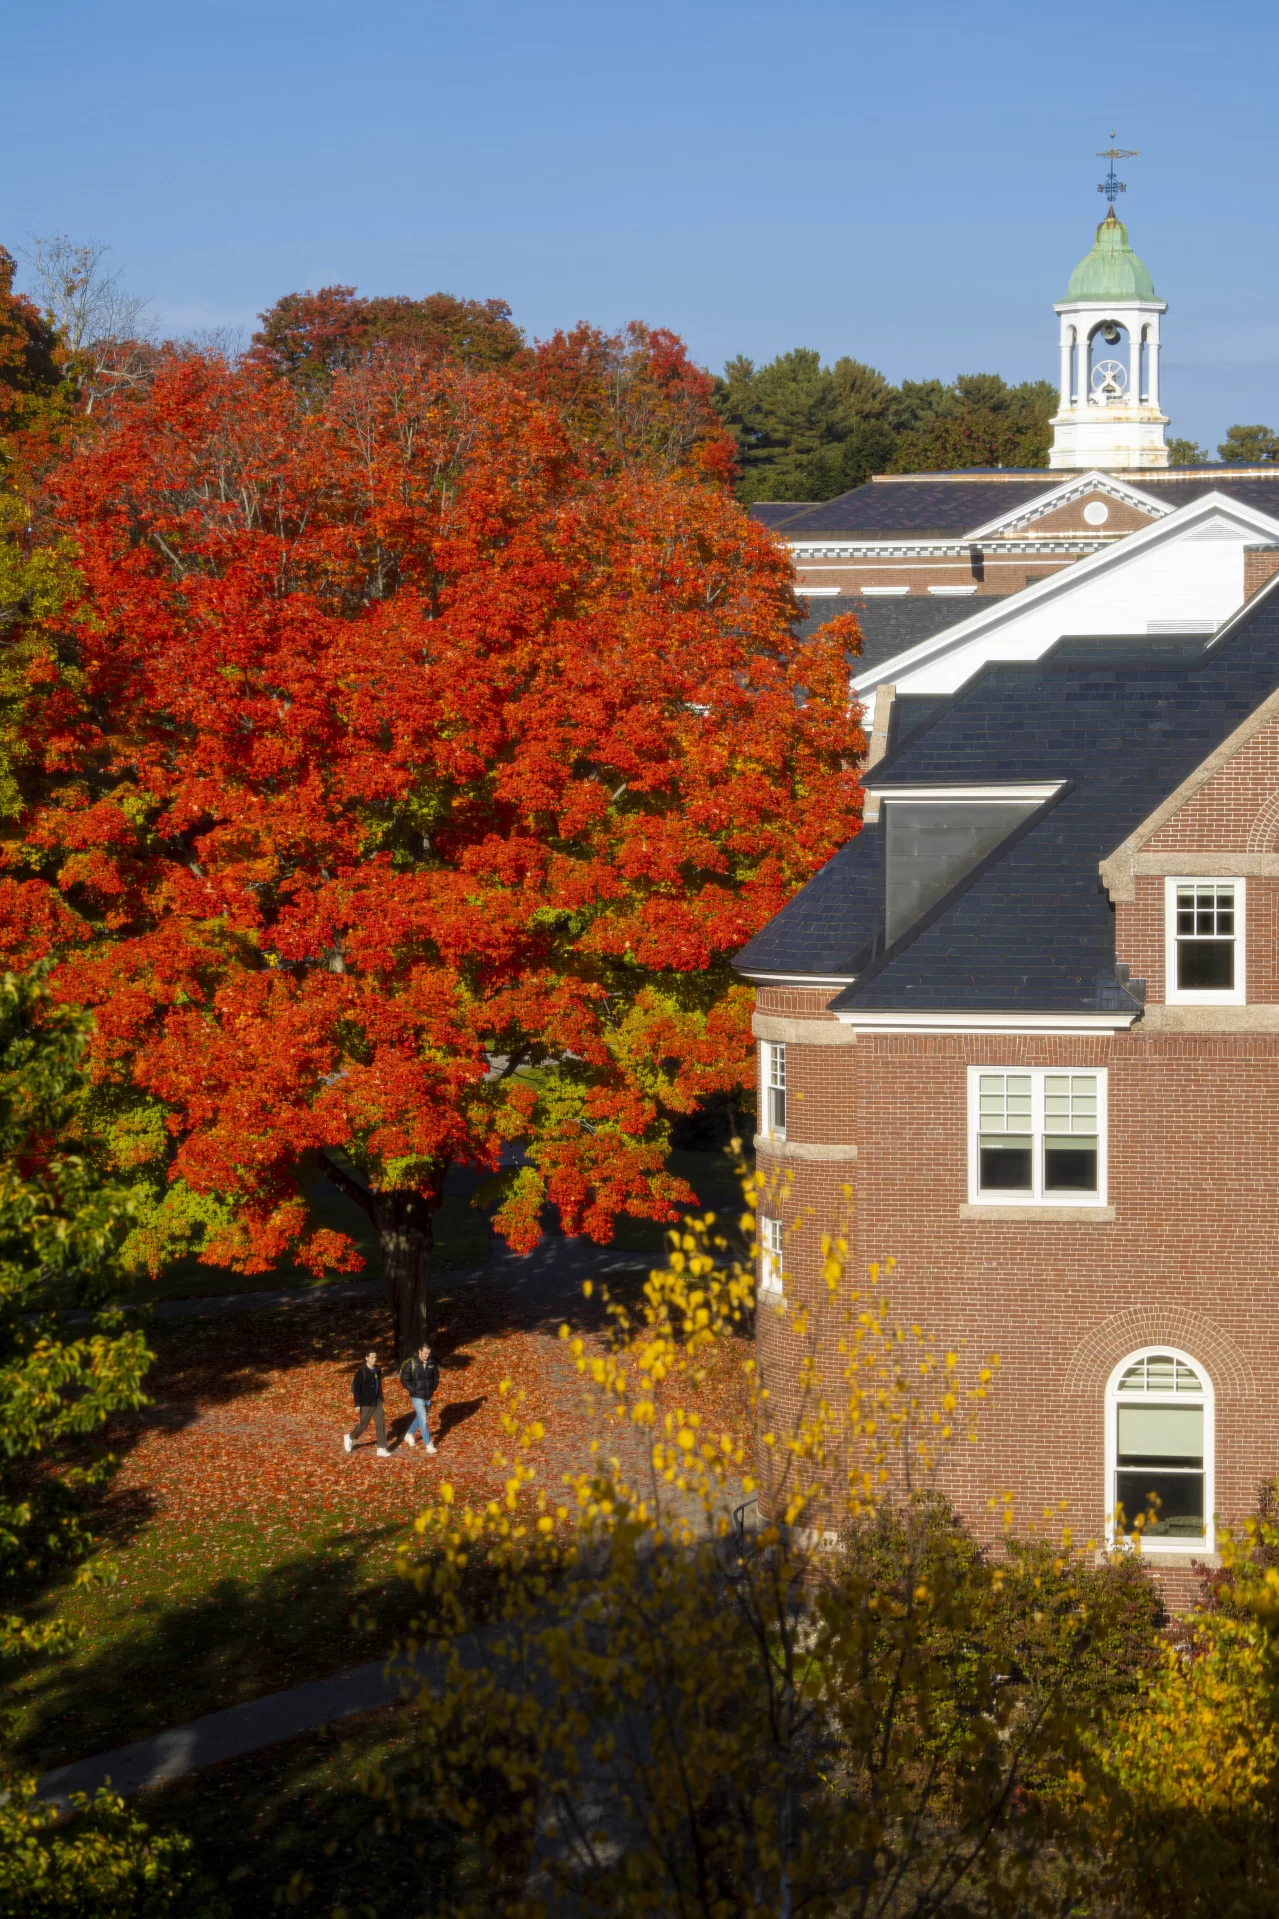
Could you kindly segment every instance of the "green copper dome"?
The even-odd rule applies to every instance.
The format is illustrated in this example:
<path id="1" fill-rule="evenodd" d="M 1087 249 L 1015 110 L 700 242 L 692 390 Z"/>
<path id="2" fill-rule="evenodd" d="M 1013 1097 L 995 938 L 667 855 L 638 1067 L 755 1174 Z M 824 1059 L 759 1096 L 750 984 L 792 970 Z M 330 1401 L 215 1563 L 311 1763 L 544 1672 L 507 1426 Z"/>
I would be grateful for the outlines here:
<path id="1" fill-rule="evenodd" d="M 1067 301 L 1153 300 L 1157 298 L 1149 270 L 1130 247 L 1126 226 L 1117 219 L 1112 206 L 1105 219 L 1097 226 L 1094 247 L 1077 266 L 1071 276 L 1066 296 Z"/>

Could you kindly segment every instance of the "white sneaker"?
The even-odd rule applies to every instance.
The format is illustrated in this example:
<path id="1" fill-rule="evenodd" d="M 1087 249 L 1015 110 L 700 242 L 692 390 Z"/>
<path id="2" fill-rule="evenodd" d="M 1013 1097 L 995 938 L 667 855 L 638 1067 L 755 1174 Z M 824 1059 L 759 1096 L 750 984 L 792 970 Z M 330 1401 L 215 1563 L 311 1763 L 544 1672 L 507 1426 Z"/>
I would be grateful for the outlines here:
<path id="1" fill-rule="evenodd" d="M 429 1454 L 435 1454 L 437 1449 L 433 1442 L 428 1441 L 425 1446 L 425 1452 Z"/>
<path id="2" fill-rule="evenodd" d="M 382 1447 L 377 1447 L 377 1457 L 390 1457 L 391 1454 L 389 1449 Z"/>
<path id="3" fill-rule="evenodd" d="M 349 1454 L 352 1450 L 353 1446 L 353 1442 L 351 1434 L 349 1432 L 344 1435 L 343 1443 L 345 1452 Z"/>
<path id="4" fill-rule="evenodd" d="M 416 1435 L 410 1433 L 405 1436 L 403 1443 L 410 1448 L 417 1443 Z"/>

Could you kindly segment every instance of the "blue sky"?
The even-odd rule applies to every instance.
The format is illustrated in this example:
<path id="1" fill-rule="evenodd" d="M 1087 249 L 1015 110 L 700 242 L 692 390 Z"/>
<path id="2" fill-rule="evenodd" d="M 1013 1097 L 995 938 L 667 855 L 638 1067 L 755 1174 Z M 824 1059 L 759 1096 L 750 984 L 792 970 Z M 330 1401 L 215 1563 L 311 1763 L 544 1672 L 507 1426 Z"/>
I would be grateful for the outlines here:
<path id="1" fill-rule="evenodd" d="M 761 360 L 799 343 L 872 361 L 894 379 L 996 369 L 1011 378 L 1056 377 L 1054 301 L 1105 207 L 1096 190 L 1111 127 L 1141 156 L 1124 164 L 1121 211 L 1166 300 L 1164 396 L 1176 431 L 1213 445 L 1233 420 L 1279 422 L 1279 250 L 1275 246 L 1277 9 L 1248 0 L 1213 9 L 1179 0 L 1105 9 L 958 0 L 733 1 L 493 0 L 358 0 L 67 0 L 41 9 L 3 0 L 7 162 L 0 181 L 0 239 L 15 249 L 29 232 L 101 238 L 170 330 L 244 324 L 283 291 L 343 280 L 367 291 L 503 296 L 535 336 L 584 317 L 611 328 L 632 316 L 675 328 L 712 368 L 739 351 Z"/>

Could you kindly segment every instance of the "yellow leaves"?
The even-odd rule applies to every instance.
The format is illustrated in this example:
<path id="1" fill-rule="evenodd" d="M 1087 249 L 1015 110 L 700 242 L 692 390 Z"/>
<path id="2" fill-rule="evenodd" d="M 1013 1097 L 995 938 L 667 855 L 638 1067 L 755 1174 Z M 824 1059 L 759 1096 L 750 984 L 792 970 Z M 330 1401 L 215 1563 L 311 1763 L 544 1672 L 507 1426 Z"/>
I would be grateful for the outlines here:
<path id="1" fill-rule="evenodd" d="M 452 1505 L 454 1500 L 454 1488 L 450 1482 L 442 1482 L 440 1489 L 440 1498 L 446 1506 Z"/>

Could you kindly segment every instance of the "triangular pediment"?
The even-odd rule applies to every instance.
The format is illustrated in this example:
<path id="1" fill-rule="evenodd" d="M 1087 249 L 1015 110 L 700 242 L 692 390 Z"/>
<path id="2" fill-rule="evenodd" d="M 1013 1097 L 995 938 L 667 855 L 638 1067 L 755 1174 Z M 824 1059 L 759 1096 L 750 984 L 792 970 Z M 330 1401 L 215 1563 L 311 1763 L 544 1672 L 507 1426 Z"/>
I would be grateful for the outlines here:
<path id="1" fill-rule="evenodd" d="M 1279 518 L 1215 490 L 1171 511 L 1160 501 L 1161 516 L 1142 529 L 1062 569 L 854 677 L 853 689 L 861 694 L 882 683 L 893 683 L 900 695 L 944 696 L 954 692 L 989 662 L 1039 659 L 1064 636 L 1126 636 L 1137 640 L 1180 632 L 1212 634 L 1234 615 L 1244 603 L 1244 555 L 1247 545 L 1279 543 Z"/>
<path id="2" fill-rule="evenodd" d="M 1174 512 L 1175 508 L 1113 474 L 1097 470 L 1075 474 L 1064 484 L 1048 487 L 1039 498 L 998 515 L 972 532 L 970 540 L 977 542 L 1013 537 L 1024 538 L 1040 533 L 1057 537 L 1072 533 L 1087 536 L 1134 533 Z"/>

